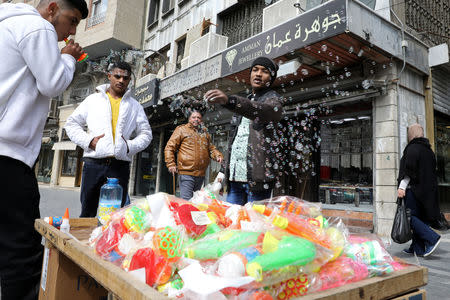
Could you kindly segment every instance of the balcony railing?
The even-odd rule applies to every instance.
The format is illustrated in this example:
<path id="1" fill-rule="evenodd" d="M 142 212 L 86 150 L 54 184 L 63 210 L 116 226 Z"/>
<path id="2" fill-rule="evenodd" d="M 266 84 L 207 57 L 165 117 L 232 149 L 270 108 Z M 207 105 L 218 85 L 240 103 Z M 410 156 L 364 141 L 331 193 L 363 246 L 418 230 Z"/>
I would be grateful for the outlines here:
<path id="1" fill-rule="evenodd" d="M 450 29 L 450 2 L 447 0 L 407 0 L 404 2 L 405 8 L 406 25 L 423 34 L 423 36 L 435 44 L 439 44 L 445 42 L 449 43 Z"/>
<path id="2" fill-rule="evenodd" d="M 106 16 L 106 10 L 104 11 L 99 13 L 89 18 L 87 22 L 87 26 L 88 28 L 96 25 L 101 23 L 105 20 Z"/>

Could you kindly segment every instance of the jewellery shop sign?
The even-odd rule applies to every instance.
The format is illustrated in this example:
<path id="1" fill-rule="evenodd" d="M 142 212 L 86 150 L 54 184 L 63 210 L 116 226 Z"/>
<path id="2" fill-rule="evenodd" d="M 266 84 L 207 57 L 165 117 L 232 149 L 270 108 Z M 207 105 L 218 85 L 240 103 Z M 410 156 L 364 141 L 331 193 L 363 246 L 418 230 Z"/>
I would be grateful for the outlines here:
<path id="1" fill-rule="evenodd" d="M 159 97 L 159 79 L 156 78 L 134 89 L 134 96 L 137 101 L 145 108 L 152 105 L 156 105 L 158 103 Z"/>
<path id="2" fill-rule="evenodd" d="M 223 52 L 221 77 L 223 77 L 249 68 L 253 60 L 259 57 L 264 56 L 272 58 L 276 58 L 295 50 L 328 38 L 345 32 L 347 26 L 346 13 L 346 0 L 334 0 L 326 3 L 304 13 L 295 18 L 280 25 L 270 30 L 266 31 L 229 48 Z"/>

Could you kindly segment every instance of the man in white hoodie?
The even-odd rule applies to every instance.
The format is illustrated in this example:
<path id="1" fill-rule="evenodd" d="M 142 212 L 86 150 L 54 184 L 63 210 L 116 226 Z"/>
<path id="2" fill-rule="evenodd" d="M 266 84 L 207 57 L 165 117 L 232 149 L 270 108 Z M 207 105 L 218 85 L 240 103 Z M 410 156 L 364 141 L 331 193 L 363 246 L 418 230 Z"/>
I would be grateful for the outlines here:
<path id="1" fill-rule="evenodd" d="M 89 96 L 83 101 L 66 121 L 65 130 L 70 139 L 84 150 L 83 160 L 84 162 L 80 198 L 82 208 L 80 217 L 96 217 L 101 187 L 108 177 L 118 178 L 123 191 L 121 207 L 125 205 L 128 198 L 128 185 L 130 170 L 130 162 L 133 155 L 143 150 L 150 144 L 152 137 L 152 132 L 143 108 L 132 96 L 132 92 L 128 87 L 131 77 L 131 66 L 125 62 L 116 62 L 109 67 L 108 76 L 110 83 L 98 86 L 97 92 Z M 83 129 L 87 124 L 87 132 Z"/>
<path id="2" fill-rule="evenodd" d="M 49 99 L 61 94 L 71 82 L 74 74 L 76 61 L 82 53 L 82 48 L 71 40 L 67 46 L 59 50 L 57 43 L 67 37 L 76 33 L 76 28 L 80 20 L 87 17 L 88 12 L 85 0 L 42 0 L 36 8 L 25 4 L 0 4 L 0 55 L 2 59 L 0 71 L 0 198 L 3 204 L 0 213 L 0 261 L 1 299 L 37 299 L 42 262 L 42 249 L 40 236 L 34 229 L 34 220 L 40 217 L 39 208 L 40 197 L 36 178 L 32 168 L 40 151 L 42 135 L 49 108 Z"/>

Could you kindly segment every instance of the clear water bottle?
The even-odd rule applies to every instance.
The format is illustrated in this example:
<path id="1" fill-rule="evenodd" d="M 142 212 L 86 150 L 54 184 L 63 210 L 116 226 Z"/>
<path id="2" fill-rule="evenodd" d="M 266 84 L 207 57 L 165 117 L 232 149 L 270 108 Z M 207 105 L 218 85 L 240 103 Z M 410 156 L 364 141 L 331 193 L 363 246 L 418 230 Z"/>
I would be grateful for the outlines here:
<path id="1" fill-rule="evenodd" d="M 119 180 L 116 178 L 107 178 L 107 183 L 102 186 L 100 192 L 100 196 L 97 214 L 98 218 L 99 224 L 104 225 L 108 220 L 110 214 L 119 209 L 120 209 L 122 200 L 122 191 L 123 193 L 122 187 L 118 184 Z"/>

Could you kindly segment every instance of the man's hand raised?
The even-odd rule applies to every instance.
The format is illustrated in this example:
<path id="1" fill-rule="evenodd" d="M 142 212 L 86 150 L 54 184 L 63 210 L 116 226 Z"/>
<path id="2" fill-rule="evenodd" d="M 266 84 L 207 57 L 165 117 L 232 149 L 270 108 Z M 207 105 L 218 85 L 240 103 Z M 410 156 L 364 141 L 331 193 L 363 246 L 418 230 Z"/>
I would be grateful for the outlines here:
<path id="1" fill-rule="evenodd" d="M 61 49 L 61 53 L 63 54 L 67 54 L 72 55 L 77 61 L 83 52 L 83 50 L 82 47 L 77 43 L 73 43 L 75 42 L 71 39 L 64 48 Z"/>
<path id="2" fill-rule="evenodd" d="M 205 93 L 204 96 L 204 100 L 209 103 L 218 104 L 224 104 L 228 103 L 228 96 L 222 91 L 218 89 L 213 89 L 215 90 L 210 90 Z"/>

